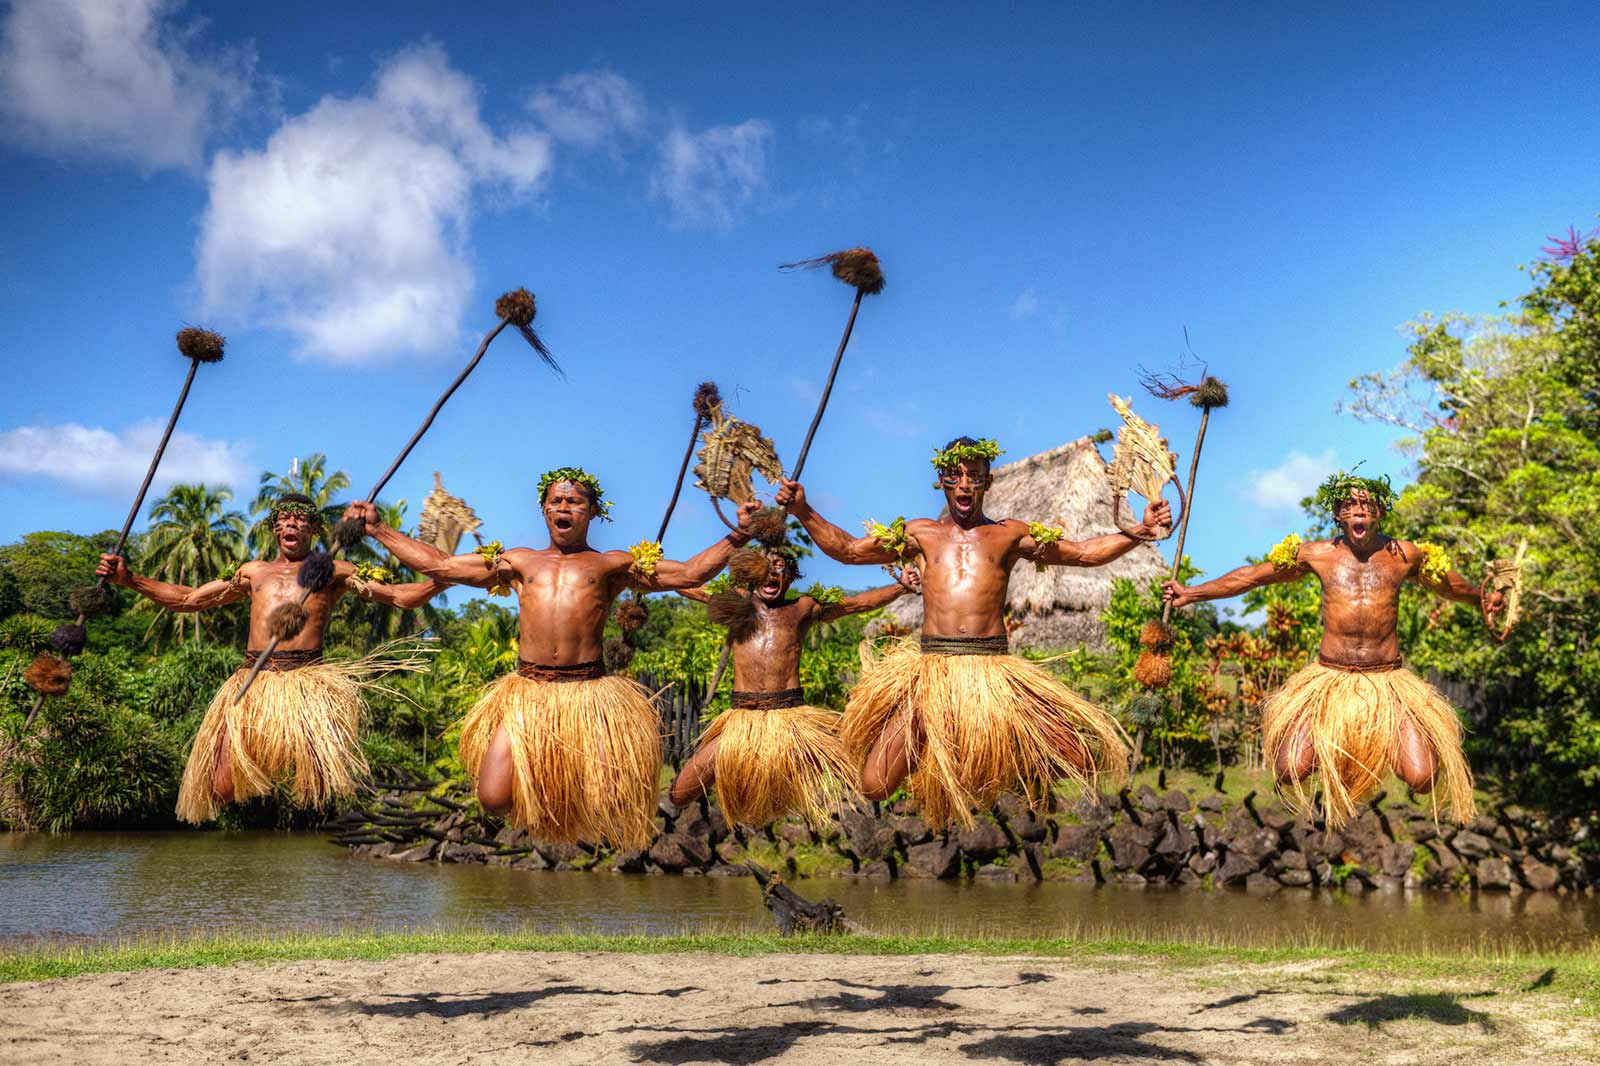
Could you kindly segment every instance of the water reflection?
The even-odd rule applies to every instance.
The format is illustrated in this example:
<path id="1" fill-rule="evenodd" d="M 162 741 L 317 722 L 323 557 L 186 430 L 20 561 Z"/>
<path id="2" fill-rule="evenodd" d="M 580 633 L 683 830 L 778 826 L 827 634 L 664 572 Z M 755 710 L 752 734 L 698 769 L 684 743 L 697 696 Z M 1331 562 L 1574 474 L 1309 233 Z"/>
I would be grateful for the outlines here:
<path id="1" fill-rule="evenodd" d="M 147 833 L 0 836 L 0 940 L 113 937 L 142 932 L 246 927 L 277 931 L 348 927 L 406 929 L 446 926 L 561 931 L 670 933 L 696 929 L 771 931 L 754 884 L 746 878 L 638 876 L 517 871 L 506 868 L 403 863 L 358 859 L 311 833 Z M 1600 901 L 1546 894 L 1367 894 L 1283 892 L 1274 895 L 1056 883 L 1037 885 L 903 881 L 878 886 L 844 879 L 806 882 L 801 891 L 838 898 L 851 917 L 876 931 L 960 935 L 1032 936 L 1112 929 L 1150 936 L 1219 933 L 1228 937 L 1281 935 L 1396 950 L 1469 944 L 1517 948 L 1556 947 L 1600 939 Z"/>

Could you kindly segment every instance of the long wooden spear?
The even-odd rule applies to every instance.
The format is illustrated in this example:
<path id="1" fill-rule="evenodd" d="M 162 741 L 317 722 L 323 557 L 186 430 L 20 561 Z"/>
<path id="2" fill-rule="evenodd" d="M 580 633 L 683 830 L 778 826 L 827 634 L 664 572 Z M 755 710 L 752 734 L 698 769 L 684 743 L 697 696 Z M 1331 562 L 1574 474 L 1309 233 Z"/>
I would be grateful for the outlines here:
<path id="1" fill-rule="evenodd" d="M 508 324 L 515 327 L 549 367 L 559 375 L 563 372 L 532 327 L 537 308 L 534 295 L 523 287 L 504 294 L 497 300 L 495 310 L 499 321 L 486 333 L 473 357 L 440 396 L 417 429 L 366 497 L 366 502 L 373 503 L 386 485 L 430 427 L 444 405 L 478 365 L 491 343 Z M 326 587 L 333 578 L 333 558 L 338 552 L 359 542 L 363 536 L 363 524 L 353 519 L 343 519 L 335 527 L 329 552 L 312 552 L 301 564 L 296 578 L 301 590 L 296 601 L 275 607 L 268 620 L 270 641 L 258 656 L 234 700 L 235 706 L 239 703 L 280 642 L 297 634 L 308 619 L 303 604 L 311 594 Z"/>
<path id="2" fill-rule="evenodd" d="M 78 609 L 77 621 L 59 626 L 51 633 L 50 643 L 62 658 L 57 664 L 35 662 L 29 669 L 30 685 L 35 679 L 43 684 L 23 727 L 29 727 L 42 707 L 45 696 L 65 693 L 70 683 L 71 669 L 65 659 L 80 652 L 86 643 L 86 618 L 104 609 L 110 603 L 105 591 L 107 580 L 101 576 L 93 586 L 72 591 L 72 606 Z M 224 355 L 225 337 L 211 331 L 188 326 L 176 334 L 177 348 L 190 364 L 174 408 L 110 554 L 120 556 L 184 407 L 199 364 L 220 362 Z"/>

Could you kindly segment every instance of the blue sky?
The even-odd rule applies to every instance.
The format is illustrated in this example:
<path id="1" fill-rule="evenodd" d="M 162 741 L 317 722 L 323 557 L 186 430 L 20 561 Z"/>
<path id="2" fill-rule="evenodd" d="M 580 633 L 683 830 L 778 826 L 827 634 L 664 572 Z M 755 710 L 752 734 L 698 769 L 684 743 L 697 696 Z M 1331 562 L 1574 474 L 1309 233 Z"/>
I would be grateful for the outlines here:
<path id="1" fill-rule="evenodd" d="M 1183 5 L 1108 8 L 927 6 L 860 9 L 477 4 L 468 18 L 439 5 L 247 5 L 28 1 L 7 6 L 0 29 L 0 342 L 10 385 L 0 397 L 0 541 L 40 527 L 93 531 L 118 526 L 185 369 L 170 340 L 181 324 L 207 324 L 229 336 L 227 361 L 202 370 L 162 479 L 230 481 L 248 499 L 258 471 L 322 450 L 365 492 L 489 325 L 496 294 L 522 284 L 539 294 L 541 332 L 568 373 L 558 381 L 513 336 L 500 340 L 386 493 L 419 504 L 437 468 L 506 543 L 544 543 L 533 495 L 540 471 L 575 462 L 597 472 L 619 505 L 596 545 L 620 548 L 654 532 L 682 451 L 694 383 L 712 377 L 793 463 L 851 297 L 825 275 L 780 275 L 776 264 L 862 243 L 880 253 L 890 286 L 866 304 L 805 476 L 817 505 L 841 525 L 937 510 L 926 457 L 951 435 L 993 436 L 1016 459 L 1113 423 L 1106 392 L 1135 393 L 1137 367 L 1168 368 L 1191 345 L 1232 388 L 1234 403 L 1211 422 L 1189 543 L 1197 564 L 1217 574 L 1301 523 L 1292 499 L 1335 464 L 1406 474 L 1391 433 L 1334 412 L 1349 380 L 1403 359 L 1399 325 L 1423 310 L 1488 312 L 1526 287 L 1519 270 L 1551 233 L 1591 226 L 1600 207 L 1600 82 L 1572 43 L 1593 39 L 1600 19 L 1592 5 L 1374 7 L 1310 13 Z M 690 494 L 666 539 L 669 556 L 695 551 L 720 530 L 701 494 Z M 1187 460 L 1195 415 L 1142 398 L 1135 406 L 1161 422 Z M 855 586 L 877 578 L 817 562 L 810 575 Z"/>

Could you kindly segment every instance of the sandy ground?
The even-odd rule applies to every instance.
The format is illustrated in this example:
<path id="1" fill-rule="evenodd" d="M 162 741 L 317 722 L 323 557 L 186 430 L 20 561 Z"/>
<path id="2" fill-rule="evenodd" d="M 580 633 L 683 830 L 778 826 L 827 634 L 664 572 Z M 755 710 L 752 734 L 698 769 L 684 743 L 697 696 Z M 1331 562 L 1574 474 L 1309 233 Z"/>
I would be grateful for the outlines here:
<path id="1" fill-rule="evenodd" d="M 1573 1021 L 1570 1003 L 1548 987 L 1550 976 L 1531 974 L 1528 988 L 1386 981 L 1381 975 L 1337 973 L 1319 964 L 1177 966 L 1150 960 L 945 957 L 769 956 L 744 959 L 697 955 L 495 953 L 479 955 L 410 956 L 379 962 L 310 962 L 100 975 L 0 987 L 0 1062 L 17 1064 L 270 1063 L 338 1064 L 587 1063 L 879 1064 L 904 1063 L 1320 1063 L 1330 1061 L 1395 1063 L 1588 1063 L 1600 1045 L 1600 1021 Z"/>

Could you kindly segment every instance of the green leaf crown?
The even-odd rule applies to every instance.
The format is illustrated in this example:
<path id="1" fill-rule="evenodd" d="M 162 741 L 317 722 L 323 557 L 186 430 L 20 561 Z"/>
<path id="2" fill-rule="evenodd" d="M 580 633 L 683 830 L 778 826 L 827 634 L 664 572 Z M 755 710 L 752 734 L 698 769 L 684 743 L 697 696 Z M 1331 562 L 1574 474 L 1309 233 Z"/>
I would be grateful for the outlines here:
<path id="1" fill-rule="evenodd" d="M 1339 505 L 1358 492 L 1365 492 L 1376 505 L 1387 511 L 1391 510 L 1397 498 L 1388 476 L 1384 475 L 1379 478 L 1366 478 L 1358 476 L 1354 472 L 1362 464 L 1358 464 L 1348 472 L 1341 470 L 1329 476 L 1318 488 L 1315 499 L 1317 506 L 1335 515 Z"/>
<path id="2" fill-rule="evenodd" d="M 931 461 L 937 470 L 951 469 L 965 461 L 982 460 L 991 463 L 999 456 L 1004 454 L 995 441 L 983 438 L 974 444 L 959 443 L 942 450 L 935 448 L 935 454 Z"/>
<path id="3" fill-rule="evenodd" d="M 597 478 L 593 475 L 578 467 L 563 467 L 546 472 L 540 477 L 538 485 L 538 495 L 542 506 L 550 486 L 563 481 L 567 481 L 585 486 L 592 491 L 600 519 L 609 520 L 612 503 L 604 499 L 604 492 Z"/>

